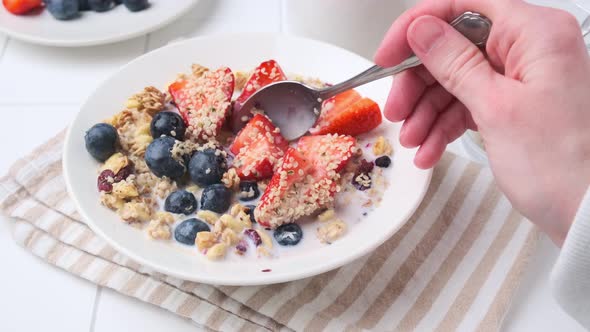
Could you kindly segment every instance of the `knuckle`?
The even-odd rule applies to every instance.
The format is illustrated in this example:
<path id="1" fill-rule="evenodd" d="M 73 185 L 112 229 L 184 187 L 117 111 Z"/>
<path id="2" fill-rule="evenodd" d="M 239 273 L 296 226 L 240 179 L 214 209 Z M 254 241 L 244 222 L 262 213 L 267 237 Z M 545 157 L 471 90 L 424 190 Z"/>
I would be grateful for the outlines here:
<path id="1" fill-rule="evenodd" d="M 486 64 L 486 60 L 482 53 L 475 47 L 469 45 L 455 57 L 450 59 L 448 64 L 444 72 L 441 83 L 445 86 L 445 88 L 454 94 L 461 89 L 464 84 L 468 84 L 469 77 L 472 77 L 473 73 L 478 70 L 481 66 Z"/>

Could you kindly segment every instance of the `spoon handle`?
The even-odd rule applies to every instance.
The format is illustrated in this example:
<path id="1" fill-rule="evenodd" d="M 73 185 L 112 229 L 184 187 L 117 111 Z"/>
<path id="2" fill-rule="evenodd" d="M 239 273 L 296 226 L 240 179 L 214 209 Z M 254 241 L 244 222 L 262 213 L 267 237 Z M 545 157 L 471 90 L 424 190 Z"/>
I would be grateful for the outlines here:
<path id="1" fill-rule="evenodd" d="M 414 67 L 418 66 L 422 63 L 420 59 L 413 55 L 394 67 L 385 68 L 375 65 L 354 77 L 348 80 L 330 87 L 319 90 L 319 96 L 323 101 L 345 91 L 376 80 L 393 75 Z M 472 12 L 465 12 L 450 23 L 455 29 L 461 33 L 477 46 L 484 47 L 491 30 L 492 22 L 487 18 L 480 14 Z"/>

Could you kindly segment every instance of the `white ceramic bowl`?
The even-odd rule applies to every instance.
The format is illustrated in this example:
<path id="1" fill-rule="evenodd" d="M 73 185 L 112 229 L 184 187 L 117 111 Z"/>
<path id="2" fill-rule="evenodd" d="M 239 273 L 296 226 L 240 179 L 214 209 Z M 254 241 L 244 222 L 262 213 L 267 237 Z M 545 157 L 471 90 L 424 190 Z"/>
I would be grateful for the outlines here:
<path id="1" fill-rule="evenodd" d="M 173 21 L 188 11 L 196 4 L 199 0 L 150 0 L 151 8 L 138 12 L 132 13 L 122 5 L 118 6 L 107 12 L 99 13 L 88 11 L 82 12 L 82 17 L 67 21 L 61 21 L 54 19 L 46 9 L 37 14 L 17 16 L 10 13 L 0 4 L 0 31 L 16 39 L 32 43 L 53 46 L 74 47 L 87 46 L 111 43 L 136 37 L 153 31 Z"/>
<path id="2" fill-rule="evenodd" d="M 470 156 L 472 160 L 484 165 L 489 165 L 488 158 L 486 152 L 483 147 L 483 142 L 479 133 L 469 130 L 461 137 L 461 141 L 466 153 Z"/>
<path id="3" fill-rule="evenodd" d="M 417 169 L 413 164 L 414 152 L 402 148 L 398 142 L 399 125 L 384 123 L 381 129 L 394 145 L 393 167 L 389 179 L 391 184 L 385 192 L 381 206 L 351 228 L 345 236 L 334 243 L 315 250 L 293 250 L 290 255 L 279 258 L 237 261 L 209 261 L 193 248 L 184 250 L 165 242 L 148 240 L 143 232 L 121 222 L 115 213 L 100 205 L 96 184 L 98 163 L 86 152 L 83 139 L 85 131 L 93 125 L 118 112 L 127 98 L 147 85 L 162 87 L 179 73 L 189 71 L 190 65 L 195 62 L 210 67 L 226 65 L 235 70 L 251 69 L 264 60 L 272 58 L 277 60 L 286 72 L 318 77 L 330 82 L 339 82 L 365 69 L 372 64 L 359 56 L 329 44 L 293 37 L 259 34 L 244 34 L 201 37 L 173 44 L 140 57 L 123 68 L 97 88 L 83 106 L 70 127 L 65 142 L 63 164 L 68 189 L 80 213 L 91 228 L 118 250 L 138 262 L 164 273 L 184 279 L 213 284 L 236 285 L 250 285 L 276 283 L 312 276 L 338 267 L 372 251 L 390 237 L 408 220 L 420 203 L 430 182 L 431 172 Z M 384 79 L 364 86 L 358 91 L 383 105 L 392 80 Z M 265 274 L 264 269 L 272 270 Z"/>

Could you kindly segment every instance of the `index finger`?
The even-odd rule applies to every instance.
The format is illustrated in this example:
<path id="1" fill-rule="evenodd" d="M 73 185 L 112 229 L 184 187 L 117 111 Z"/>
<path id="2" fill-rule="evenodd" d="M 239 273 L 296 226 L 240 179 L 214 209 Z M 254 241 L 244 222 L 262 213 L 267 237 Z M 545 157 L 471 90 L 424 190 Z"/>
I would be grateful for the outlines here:
<path id="1" fill-rule="evenodd" d="M 413 53 L 407 42 L 407 31 L 411 23 L 417 18 L 426 15 L 432 15 L 449 22 L 463 13 L 467 11 L 477 12 L 489 18 L 493 21 L 501 15 L 506 15 L 506 11 L 509 9 L 513 11 L 515 2 L 522 2 L 519 0 L 425 0 L 401 15 L 392 25 L 386 34 L 375 56 L 375 63 L 383 67 L 390 67 L 400 63 Z"/>

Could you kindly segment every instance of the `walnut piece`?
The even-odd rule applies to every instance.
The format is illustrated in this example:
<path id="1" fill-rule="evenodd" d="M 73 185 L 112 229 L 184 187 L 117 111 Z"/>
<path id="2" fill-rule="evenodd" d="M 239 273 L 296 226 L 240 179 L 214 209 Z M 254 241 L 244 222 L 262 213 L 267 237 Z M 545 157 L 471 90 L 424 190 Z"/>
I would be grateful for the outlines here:
<path id="1" fill-rule="evenodd" d="M 373 153 L 378 156 L 381 155 L 386 155 L 390 156 L 393 152 L 393 150 L 388 140 L 383 136 L 379 136 L 373 146 Z"/>
<path id="2" fill-rule="evenodd" d="M 116 183 L 113 183 L 113 187 L 112 194 L 116 197 L 124 200 L 134 198 L 139 196 L 138 190 L 137 189 L 133 182 L 128 180 L 124 180 Z"/>
<path id="3" fill-rule="evenodd" d="M 200 251 L 210 248 L 216 243 L 216 236 L 212 232 L 208 232 L 204 231 L 198 233 L 195 241 L 197 246 Z"/>
<path id="4" fill-rule="evenodd" d="M 106 170 L 110 170 L 115 174 L 116 174 L 123 168 L 129 165 L 130 161 L 129 160 L 126 156 L 119 152 L 117 152 L 107 159 L 103 165 L 100 170 L 102 171 Z"/>

